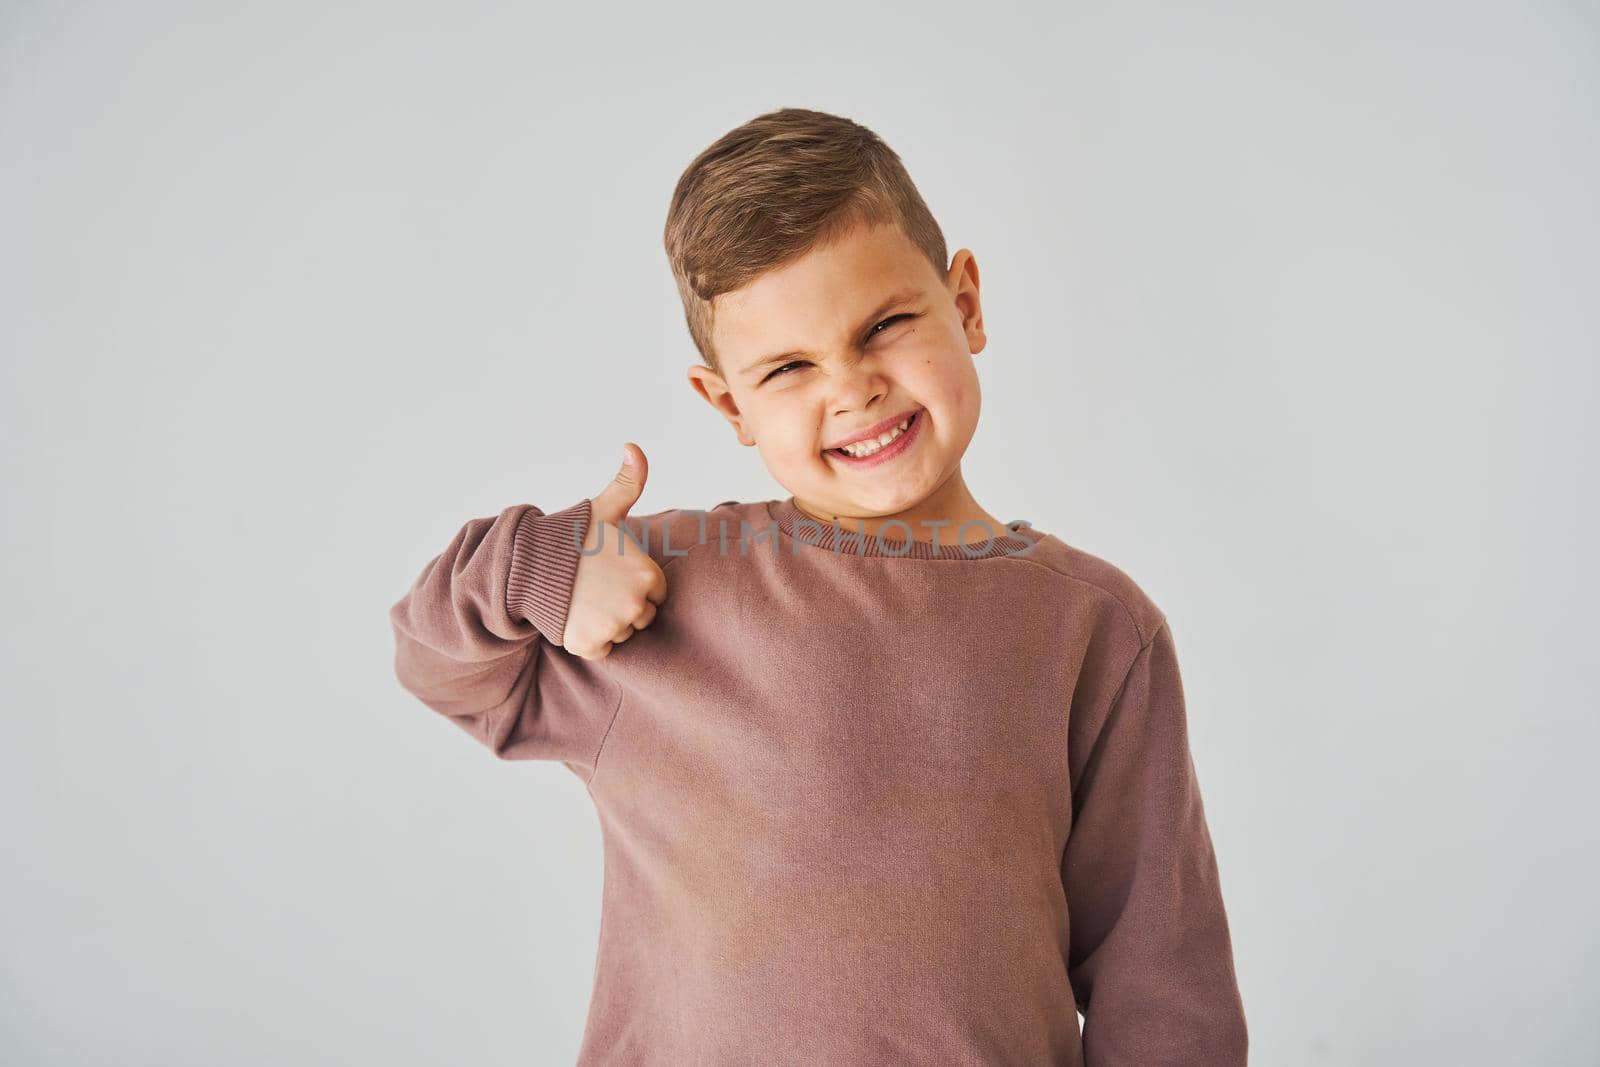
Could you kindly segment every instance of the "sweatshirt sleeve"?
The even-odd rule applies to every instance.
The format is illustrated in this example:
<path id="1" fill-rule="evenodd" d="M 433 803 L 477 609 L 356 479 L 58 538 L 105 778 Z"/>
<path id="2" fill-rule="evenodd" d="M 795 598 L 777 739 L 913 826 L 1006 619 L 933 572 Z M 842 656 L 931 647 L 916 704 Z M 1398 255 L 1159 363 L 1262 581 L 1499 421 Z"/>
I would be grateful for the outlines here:
<path id="1" fill-rule="evenodd" d="M 549 759 L 562 761 L 588 781 L 621 694 L 602 661 L 582 659 L 560 647 L 582 545 L 591 519 L 589 499 L 551 514 L 529 504 L 512 505 L 493 517 L 468 520 L 439 555 L 430 560 L 402 598 L 388 611 L 395 642 L 394 670 L 401 686 L 505 760 Z"/>
<path id="2" fill-rule="evenodd" d="M 1238 1067 L 1247 1063 L 1247 1027 L 1237 983 L 1219 875 L 1188 740 L 1184 694 L 1172 635 L 1165 619 L 1139 650 L 1103 716 L 1072 726 L 1073 819 L 1061 866 L 1070 919 L 1069 979 L 1084 1019 L 1085 1067 Z"/>

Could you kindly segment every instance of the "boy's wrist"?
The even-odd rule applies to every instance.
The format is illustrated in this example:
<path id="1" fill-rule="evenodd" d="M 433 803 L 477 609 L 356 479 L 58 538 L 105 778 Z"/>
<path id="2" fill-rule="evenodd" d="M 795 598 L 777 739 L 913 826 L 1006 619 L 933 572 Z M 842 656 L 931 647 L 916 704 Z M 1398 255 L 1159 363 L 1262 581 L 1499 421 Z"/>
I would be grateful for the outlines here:
<path id="1" fill-rule="evenodd" d="M 560 644 L 564 631 L 573 586 L 581 556 L 581 547 L 591 520 L 591 500 L 586 498 L 560 511 L 542 514 L 532 507 L 523 513 L 513 537 L 513 546 L 506 586 L 506 610 L 512 617 L 529 621 L 550 642 Z"/>

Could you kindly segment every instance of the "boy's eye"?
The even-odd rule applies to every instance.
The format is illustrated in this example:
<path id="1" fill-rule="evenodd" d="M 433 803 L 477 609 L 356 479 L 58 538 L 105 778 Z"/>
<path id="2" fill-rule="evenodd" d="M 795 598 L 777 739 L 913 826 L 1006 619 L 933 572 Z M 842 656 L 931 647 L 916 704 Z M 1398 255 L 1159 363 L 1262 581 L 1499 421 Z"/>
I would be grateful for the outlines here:
<path id="1" fill-rule="evenodd" d="M 916 316 L 911 313 L 902 313 L 890 317 L 877 324 L 868 335 L 876 334 L 879 328 L 890 325 L 902 319 L 908 319 Z"/>
<path id="2" fill-rule="evenodd" d="M 891 325 L 900 320 L 914 318 L 915 313 L 902 313 L 890 317 L 878 323 L 869 332 L 869 337 L 876 335 L 881 328 Z M 805 361 L 792 361 L 774 369 L 761 379 L 762 383 L 787 372 L 790 368 L 804 365 Z"/>
<path id="3" fill-rule="evenodd" d="M 767 374 L 762 380 L 764 382 L 782 374 L 792 367 L 800 366 L 803 361 L 791 361 L 791 362 L 778 367 Z"/>

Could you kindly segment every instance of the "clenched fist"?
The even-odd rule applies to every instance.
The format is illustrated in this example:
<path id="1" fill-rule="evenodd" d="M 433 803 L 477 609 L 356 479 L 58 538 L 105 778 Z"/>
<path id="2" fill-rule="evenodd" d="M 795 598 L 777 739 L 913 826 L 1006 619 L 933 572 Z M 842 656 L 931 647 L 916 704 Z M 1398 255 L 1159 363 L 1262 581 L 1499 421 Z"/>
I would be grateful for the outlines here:
<path id="1" fill-rule="evenodd" d="M 630 441 L 624 447 L 624 465 L 615 477 L 591 502 L 591 519 L 581 557 L 575 577 L 561 647 L 584 659 L 603 659 L 618 644 L 650 624 L 666 594 L 666 580 L 661 567 L 618 526 L 642 493 L 647 474 L 647 461 L 641 449 Z"/>

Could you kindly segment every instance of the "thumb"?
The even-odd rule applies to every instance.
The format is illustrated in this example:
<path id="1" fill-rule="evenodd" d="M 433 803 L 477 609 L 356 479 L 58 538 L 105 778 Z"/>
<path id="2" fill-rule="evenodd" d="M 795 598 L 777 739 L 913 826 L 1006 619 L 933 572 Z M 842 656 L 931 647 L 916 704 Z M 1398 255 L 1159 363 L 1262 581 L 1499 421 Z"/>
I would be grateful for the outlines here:
<path id="1" fill-rule="evenodd" d="M 643 451 L 635 443 L 627 442 L 624 446 L 624 458 L 622 466 L 612 480 L 601 492 L 591 499 L 591 513 L 596 520 L 618 523 L 627 516 L 628 510 L 635 504 L 642 493 L 648 472 L 648 463 Z"/>

